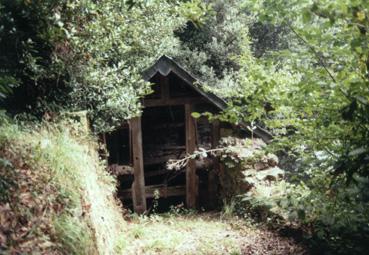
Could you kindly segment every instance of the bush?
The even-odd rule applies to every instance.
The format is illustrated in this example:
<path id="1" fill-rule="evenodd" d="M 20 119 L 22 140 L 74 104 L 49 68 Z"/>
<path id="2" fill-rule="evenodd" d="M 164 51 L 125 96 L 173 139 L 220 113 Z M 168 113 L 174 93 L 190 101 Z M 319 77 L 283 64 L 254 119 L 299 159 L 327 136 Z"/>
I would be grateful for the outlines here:
<path id="1" fill-rule="evenodd" d="M 227 170 L 220 175 L 225 216 L 235 214 L 252 218 L 265 223 L 274 228 L 283 228 L 287 227 L 299 228 L 303 231 L 307 240 L 314 248 L 318 248 L 320 254 L 364 254 L 369 247 L 367 240 L 369 240 L 369 196 L 366 191 L 369 184 L 369 178 L 355 174 L 352 182 L 347 182 L 347 176 L 341 175 L 334 175 L 332 171 L 323 170 L 324 164 L 314 168 L 310 166 L 310 170 L 305 172 L 303 177 L 293 172 L 293 178 L 287 179 L 284 171 L 278 168 L 278 159 L 275 155 L 267 153 L 264 145 L 256 140 L 252 141 L 248 139 L 243 140 L 229 137 L 222 140 L 222 144 L 229 147 L 222 156 L 222 160 Z"/>
<path id="2" fill-rule="evenodd" d="M 320 170 L 315 170 L 307 181 L 298 184 L 294 184 L 284 181 L 277 182 L 268 187 L 258 187 L 251 192 L 246 194 L 244 200 L 246 200 L 251 211 L 255 213 L 267 215 L 266 219 L 273 220 L 272 224 L 279 223 L 275 219 L 283 219 L 283 224 L 293 225 L 302 228 L 305 232 L 306 236 L 313 248 L 318 248 L 320 253 L 327 254 L 364 254 L 369 247 L 366 240 L 369 240 L 369 197 L 365 192 L 369 183 L 369 179 L 357 176 L 353 177 L 355 181 L 347 184 L 343 178 L 334 177 L 330 174 Z"/>
<path id="3" fill-rule="evenodd" d="M 286 199 L 282 199 L 279 203 L 283 209 L 288 210 L 290 220 L 294 220 L 303 225 L 308 226 L 311 232 L 311 238 L 319 244 L 324 243 L 327 250 L 332 250 L 337 254 L 365 254 L 369 247 L 367 240 L 369 240 L 369 197 L 366 192 L 369 183 L 369 179 L 356 175 L 353 182 L 347 184 L 344 178 L 340 177 L 333 177 L 328 173 L 317 170 L 312 174 L 311 178 L 307 183 L 310 192 L 302 196 L 295 190 L 300 190 L 302 185 L 295 186 L 290 190 Z"/>

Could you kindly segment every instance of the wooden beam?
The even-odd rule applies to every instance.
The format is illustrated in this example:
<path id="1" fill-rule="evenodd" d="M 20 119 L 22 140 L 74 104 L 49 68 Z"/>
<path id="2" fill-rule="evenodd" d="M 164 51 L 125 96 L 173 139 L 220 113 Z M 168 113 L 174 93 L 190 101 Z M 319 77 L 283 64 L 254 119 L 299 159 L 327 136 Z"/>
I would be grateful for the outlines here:
<path id="1" fill-rule="evenodd" d="M 218 120 L 214 120 L 212 123 L 212 147 L 214 148 L 218 146 L 219 145 L 220 135 L 220 124 Z"/>
<path id="2" fill-rule="evenodd" d="M 159 156 L 151 158 L 145 158 L 144 163 L 144 165 L 153 165 L 157 164 L 164 163 L 168 162 L 170 160 L 174 160 L 178 159 L 178 155 L 180 155 L 180 159 L 181 157 L 185 157 L 185 153 L 180 152 L 182 153 L 178 154 L 170 154 L 162 156 Z"/>
<path id="3" fill-rule="evenodd" d="M 115 175 L 117 176 L 122 175 L 130 175 L 134 174 L 134 170 L 132 166 L 128 165 L 123 165 L 113 164 L 108 166 L 110 172 Z"/>
<path id="4" fill-rule="evenodd" d="M 214 158 L 213 163 L 213 169 L 209 171 L 208 178 L 208 205 L 209 209 L 214 209 L 216 205 L 216 199 L 217 193 L 218 181 L 217 177 L 219 176 L 220 167 L 220 163 L 218 158 Z M 218 120 L 214 120 L 212 124 L 212 148 L 216 148 L 219 144 L 220 136 L 220 125 Z"/>
<path id="5" fill-rule="evenodd" d="M 145 189 L 145 194 L 146 198 L 153 198 L 155 190 L 159 190 L 159 196 L 160 198 L 164 198 L 176 196 L 182 196 L 186 195 L 186 187 L 184 186 L 170 186 L 168 187 L 164 185 L 152 185 L 150 186 L 146 186 Z M 119 191 L 119 196 L 123 199 L 131 199 L 132 195 L 132 189 L 127 189 Z"/>
<path id="6" fill-rule="evenodd" d="M 199 97 L 195 97 L 191 98 L 192 97 L 187 97 L 185 98 L 170 98 L 166 100 L 160 99 L 143 99 L 143 103 L 144 107 L 145 107 L 166 106 L 192 104 L 197 104 L 206 102 L 207 101 L 203 98 Z"/>
<path id="7" fill-rule="evenodd" d="M 169 78 L 166 76 L 164 76 L 160 75 L 161 94 L 161 98 L 165 103 L 168 99 L 169 101 L 170 95 Z"/>
<path id="8" fill-rule="evenodd" d="M 133 166 L 134 170 L 134 181 L 132 185 L 132 197 L 134 208 L 135 213 L 142 213 L 147 210 L 145 192 L 144 168 L 143 161 L 142 138 L 141 117 L 136 117 L 130 120 L 130 128 L 132 139 Z"/>
<path id="9" fill-rule="evenodd" d="M 188 163 L 186 167 L 186 203 L 188 208 L 196 208 L 197 202 L 198 188 L 197 181 L 198 183 L 196 172 L 196 166 L 195 162 L 192 158 Z M 196 140 L 195 119 L 191 116 L 192 110 L 192 105 L 186 103 L 185 107 L 186 135 L 186 153 L 191 154 L 195 151 L 196 147 Z"/>

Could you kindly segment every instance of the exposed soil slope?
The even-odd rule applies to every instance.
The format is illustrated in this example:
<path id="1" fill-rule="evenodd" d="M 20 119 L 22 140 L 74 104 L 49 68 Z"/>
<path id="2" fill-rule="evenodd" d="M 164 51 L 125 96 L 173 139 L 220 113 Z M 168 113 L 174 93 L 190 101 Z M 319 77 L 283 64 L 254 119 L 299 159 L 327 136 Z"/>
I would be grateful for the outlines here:
<path id="1" fill-rule="evenodd" d="M 0 127 L 0 254 L 74 254 L 78 255 L 111 254 L 116 254 L 115 249 L 124 222 L 119 208 L 115 202 L 113 194 L 115 187 L 114 179 L 109 176 L 99 161 L 98 156 L 94 149 L 94 145 L 86 135 L 73 136 L 73 133 L 83 134 L 79 128 L 72 125 L 62 125 L 46 124 L 41 127 L 22 127 L 8 123 L 3 123 Z"/>

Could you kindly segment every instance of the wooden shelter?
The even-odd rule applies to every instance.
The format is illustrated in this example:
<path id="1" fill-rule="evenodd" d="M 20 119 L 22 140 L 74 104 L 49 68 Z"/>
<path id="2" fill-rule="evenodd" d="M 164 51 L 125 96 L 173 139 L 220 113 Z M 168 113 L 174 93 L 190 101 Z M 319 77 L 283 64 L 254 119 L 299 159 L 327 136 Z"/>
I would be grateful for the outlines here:
<path id="1" fill-rule="evenodd" d="M 191 112 L 211 112 L 215 113 L 224 109 L 227 105 L 225 101 L 213 94 L 204 91 L 195 85 L 196 79 L 171 59 L 163 55 L 154 65 L 143 73 L 144 79 L 153 83 L 153 93 L 147 96 L 143 100 L 144 107 L 142 116 L 131 119 L 119 129 L 104 135 L 104 139 L 109 153 L 108 160 L 110 169 L 117 174 L 120 184 L 118 194 L 123 201 L 132 200 L 134 212 L 142 213 L 147 210 L 147 202 L 157 196 L 161 198 L 173 199 L 177 202 L 183 201 L 188 208 L 194 208 L 200 205 L 206 207 L 213 207 L 215 203 L 217 194 L 217 174 L 221 168 L 218 160 L 214 158 L 205 160 L 191 160 L 183 169 L 172 171 L 166 169 L 166 162 L 170 159 L 179 159 L 194 152 L 199 147 L 209 149 L 217 146 L 222 133 L 228 128 L 232 130 L 229 124 L 221 123 L 217 121 L 210 122 L 204 117 L 193 119 Z M 265 140 L 270 138 L 268 133 L 258 128 L 254 133 Z"/>

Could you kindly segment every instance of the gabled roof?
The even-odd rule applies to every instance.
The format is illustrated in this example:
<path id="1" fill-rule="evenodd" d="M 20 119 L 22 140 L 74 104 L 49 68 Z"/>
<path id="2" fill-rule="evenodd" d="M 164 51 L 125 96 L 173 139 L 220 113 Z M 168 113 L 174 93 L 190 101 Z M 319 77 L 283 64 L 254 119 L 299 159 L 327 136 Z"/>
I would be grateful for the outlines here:
<path id="1" fill-rule="evenodd" d="M 227 107 L 227 103 L 221 98 L 213 94 L 214 93 L 206 92 L 194 84 L 197 82 L 197 79 L 183 68 L 177 63 L 172 59 L 164 55 L 156 61 L 154 65 L 147 69 L 143 74 L 143 78 L 148 82 L 155 74 L 159 72 L 162 76 L 167 76 L 171 71 L 184 81 L 194 90 L 205 98 L 214 105 L 221 110 L 223 110 Z"/>
<path id="2" fill-rule="evenodd" d="M 164 76 L 168 75 L 172 72 L 188 84 L 190 87 L 201 95 L 220 110 L 225 110 L 227 107 L 227 103 L 225 100 L 210 92 L 207 92 L 195 85 L 195 83 L 199 81 L 192 75 L 171 58 L 165 55 L 164 55 L 156 61 L 154 65 L 147 69 L 143 73 L 143 78 L 148 82 L 155 74 L 159 73 Z M 254 131 L 255 134 L 261 138 L 266 142 L 272 139 L 272 135 L 267 131 L 259 127 L 257 127 Z"/>

